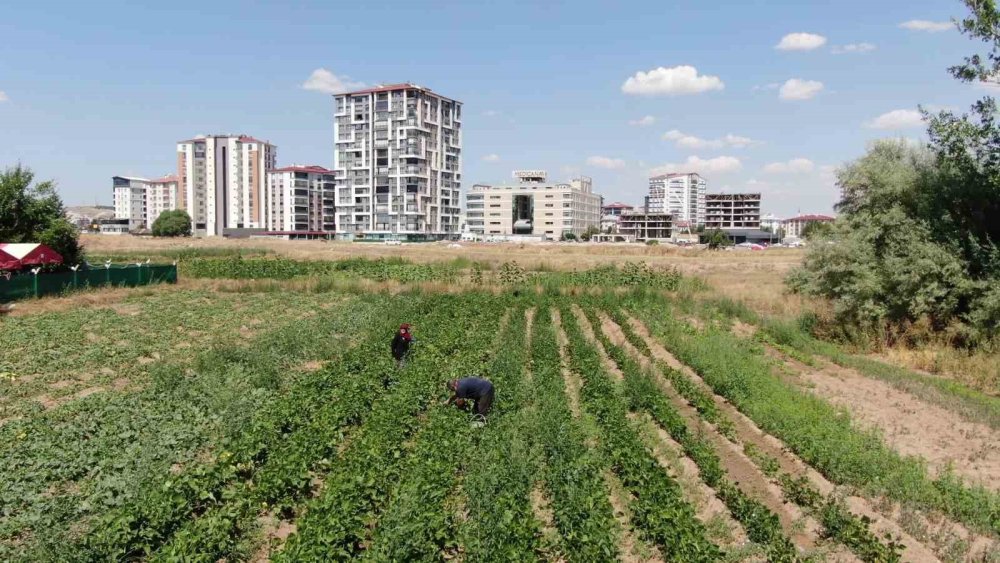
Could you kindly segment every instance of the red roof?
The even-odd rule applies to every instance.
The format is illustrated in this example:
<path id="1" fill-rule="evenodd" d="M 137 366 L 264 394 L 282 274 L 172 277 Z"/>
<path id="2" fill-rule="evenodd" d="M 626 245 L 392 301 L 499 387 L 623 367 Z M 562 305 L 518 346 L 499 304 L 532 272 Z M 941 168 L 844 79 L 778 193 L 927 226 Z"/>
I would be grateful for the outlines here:
<path id="1" fill-rule="evenodd" d="M 440 95 L 428 88 L 419 86 L 411 83 L 399 83 L 397 84 L 381 85 L 361 90 L 341 93 L 335 95 L 360 95 L 373 93 L 397 91 L 402 90 L 412 89 L 424 91 L 454 102 L 456 100 Z"/>
<path id="2" fill-rule="evenodd" d="M 18 260 L 21 266 L 39 265 L 48 264 L 61 264 L 63 260 L 62 256 L 47 246 L 42 244 L 32 243 L 19 243 L 15 244 L 0 244 L 0 250 L 5 254 Z"/>
<path id="3" fill-rule="evenodd" d="M 802 222 L 813 221 L 834 221 L 836 218 L 828 216 L 815 214 L 807 214 L 790 218 L 785 221 L 798 221 Z"/>
<path id="4" fill-rule="evenodd" d="M 616 208 L 614 209 L 620 208 L 622 209 L 633 208 L 634 206 L 618 202 L 615 202 L 610 204 L 604 205 L 604 208 Z"/>
<path id="5" fill-rule="evenodd" d="M 335 172 L 317 165 L 301 166 L 295 165 L 285 167 L 272 170 L 272 172 L 305 172 L 329 174 Z"/>
<path id="6" fill-rule="evenodd" d="M 4 251 L 0 247 L 0 271 L 5 270 L 17 270 L 21 268 L 21 264 L 20 260 Z"/>
<path id="7" fill-rule="evenodd" d="M 170 175 L 160 178 L 148 181 L 151 183 L 163 183 L 178 182 L 180 178 L 176 175 Z"/>
<path id="8" fill-rule="evenodd" d="M 270 144 L 266 141 L 263 141 L 250 136 L 242 135 L 237 139 L 241 142 L 248 143 L 253 143 Z"/>

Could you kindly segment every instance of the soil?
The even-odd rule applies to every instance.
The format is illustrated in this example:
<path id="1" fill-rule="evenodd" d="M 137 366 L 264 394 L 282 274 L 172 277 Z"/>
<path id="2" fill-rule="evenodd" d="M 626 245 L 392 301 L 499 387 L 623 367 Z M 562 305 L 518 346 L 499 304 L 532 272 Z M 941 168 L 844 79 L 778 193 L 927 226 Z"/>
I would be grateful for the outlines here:
<path id="1" fill-rule="evenodd" d="M 580 419 L 582 412 L 580 406 L 580 391 L 582 384 L 575 376 L 568 367 L 565 355 L 565 349 L 568 344 L 567 338 L 561 327 L 561 318 L 558 310 L 552 309 L 553 323 L 557 328 L 557 337 L 561 360 L 561 372 L 563 377 L 569 404 L 571 412 L 575 418 Z"/>
<path id="2" fill-rule="evenodd" d="M 751 338 L 756 334 L 757 328 L 755 325 L 748 324 L 743 322 L 738 319 L 734 319 L 731 329 L 735 335 L 741 338 L 747 339 Z"/>
<path id="3" fill-rule="evenodd" d="M 270 554 L 273 548 L 281 545 L 291 535 L 296 532 L 296 525 L 291 522 L 279 519 L 275 516 L 271 514 L 263 514 L 258 519 L 258 523 L 261 527 L 261 534 L 265 541 L 258 550 L 249 560 L 254 563 L 261 563 L 270 560 Z"/>
<path id="4" fill-rule="evenodd" d="M 633 530 L 628 506 L 632 500 L 631 495 L 625 491 L 623 485 L 611 471 L 607 471 L 604 476 L 609 493 L 609 501 L 612 506 L 615 517 L 621 529 L 620 546 L 620 561 L 627 563 L 661 562 L 665 561 L 658 549 L 637 537 Z"/>
<path id="5" fill-rule="evenodd" d="M 967 421 L 946 409 L 924 401 L 883 382 L 866 377 L 853 370 L 818 359 L 817 367 L 811 367 L 772 351 L 778 357 L 797 374 L 812 392 L 849 411 L 853 419 L 865 428 L 878 429 L 892 448 L 905 455 L 919 456 L 927 461 L 931 473 L 935 475 L 949 469 L 968 482 L 981 485 L 993 491 L 1000 491 L 1000 434 L 986 425 Z"/>

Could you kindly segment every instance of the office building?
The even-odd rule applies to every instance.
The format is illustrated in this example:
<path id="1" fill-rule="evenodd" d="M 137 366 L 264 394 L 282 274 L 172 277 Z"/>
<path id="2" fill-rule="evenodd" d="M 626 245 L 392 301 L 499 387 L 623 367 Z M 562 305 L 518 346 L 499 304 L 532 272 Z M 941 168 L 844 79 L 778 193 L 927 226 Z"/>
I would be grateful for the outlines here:
<path id="1" fill-rule="evenodd" d="M 294 165 L 276 169 L 268 173 L 264 203 L 264 221 L 263 228 L 272 233 L 291 236 L 335 234 L 335 206 L 336 188 L 334 171 L 318 166 L 302 166 Z"/>
<path id="2" fill-rule="evenodd" d="M 577 178 L 568 183 L 549 183 L 545 171 L 515 171 L 514 176 L 517 180 L 516 184 L 498 186 L 474 185 L 467 196 L 467 219 L 470 232 L 482 236 L 530 235 L 558 240 L 567 232 L 579 236 L 591 228 L 600 227 L 601 197 L 592 191 L 592 180 L 587 177 Z"/>
<path id="3" fill-rule="evenodd" d="M 264 195 L 267 173 L 276 167 L 277 146 L 246 135 L 205 135 L 177 143 L 177 167 L 179 208 L 185 209 L 192 218 L 194 234 L 209 236 L 220 236 L 226 234 L 227 230 L 263 228 L 265 222 L 264 207 Z"/>
<path id="4" fill-rule="evenodd" d="M 337 175 L 337 233 L 344 238 L 427 240 L 458 237 L 459 230 L 462 144 L 461 103 L 414 84 L 395 84 L 336 95 L 334 126 L 334 170 Z"/>
<path id="5" fill-rule="evenodd" d="M 705 194 L 705 229 L 760 229 L 760 215 L 761 193 L 749 193 L 727 194 Z"/>
<path id="6" fill-rule="evenodd" d="M 672 173 L 653 177 L 649 179 L 649 212 L 662 214 L 666 213 L 671 215 L 675 223 L 682 222 L 689 225 L 693 228 L 705 224 L 705 207 L 707 183 L 701 176 L 695 173 Z"/>
<path id="7" fill-rule="evenodd" d="M 133 231 L 146 228 L 147 220 L 147 192 L 148 180 L 144 178 L 120 176 L 112 177 L 113 185 L 114 217 L 119 220 L 118 225 L 127 225 L 127 231 Z"/>

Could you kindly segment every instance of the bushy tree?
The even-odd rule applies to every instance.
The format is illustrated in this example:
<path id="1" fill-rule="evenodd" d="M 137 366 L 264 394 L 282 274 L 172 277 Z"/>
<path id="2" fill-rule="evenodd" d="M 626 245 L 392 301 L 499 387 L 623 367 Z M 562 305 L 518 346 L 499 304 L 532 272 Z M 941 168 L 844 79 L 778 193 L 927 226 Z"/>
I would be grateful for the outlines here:
<path id="1" fill-rule="evenodd" d="M 834 245 L 816 245 L 810 250 L 802 268 L 792 273 L 788 281 L 792 289 L 831 298 L 841 319 L 857 326 L 894 330 L 921 322 L 936 330 L 950 329 L 957 342 L 974 342 L 997 336 L 1000 324 L 1000 128 L 996 100 L 989 96 L 975 103 L 968 114 L 957 115 L 947 110 L 933 115 L 925 111 L 930 142 L 925 146 L 903 141 L 881 141 L 871 145 L 864 156 L 839 170 L 836 178 L 843 194 L 837 208 L 841 215 L 829 236 L 838 242 Z M 973 55 L 949 70 L 954 77 L 965 82 L 997 83 L 1000 78 L 1000 15 L 993 0 L 964 0 L 971 15 L 957 24 L 960 30 L 971 37 L 984 40 L 991 47 L 985 56 Z"/>
<path id="2" fill-rule="evenodd" d="M 79 244 L 77 230 L 66 218 L 63 204 L 55 189 L 55 183 L 51 181 L 34 183 L 35 174 L 28 168 L 19 164 L 13 167 L 6 168 L 0 175 L 0 242 L 13 243 L 29 243 L 36 242 L 48 245 L 62 256 L 66 265 L 79 264 L 83 259 L 83 253 Z"/>
<path id="3" fill-rule="evenodd" d="M 191 219 L 187 212 L 183 210 L 163 211 L 152 224 L 152 235 L 159 237 L 170 237 L 189 236 L 192 234 L 191 223 Z"/>
<path id="4" fill-rule="evenodd" d="M 803 228 L 801 232 L 801 237 L 808 240 L 815 240 L 829 237 L 832 232 L 832 223 L 825 221 L 809 221 Z"/>
<path id="5" fill-rule="evenodd" d="M 724 231 L 717 229 L 713 229 L 700 236 L 704 243 L 708 245 L 709 249 L 713 250 L 717 250 L 732 244 L 732 242 L 728 236 Z"/>

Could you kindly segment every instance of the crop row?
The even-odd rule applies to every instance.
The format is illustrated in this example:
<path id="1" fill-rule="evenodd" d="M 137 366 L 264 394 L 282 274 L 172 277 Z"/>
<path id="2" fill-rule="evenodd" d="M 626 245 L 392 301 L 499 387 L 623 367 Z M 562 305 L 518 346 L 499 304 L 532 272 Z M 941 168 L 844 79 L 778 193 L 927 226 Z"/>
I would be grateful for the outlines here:
<path id="1" fill-rule="evenodd" d="M 716 561 L 721 555 L 720 549 L 707 539 L 704 526 L 697 520 L 693 508 L 683 499 L 680 487 L 658 464 L 629 423 L 627 416 L 627 404 L 618 388 L 603 368 L 598 350 L 588 343 L 569 308 L 563 307 L 563 325 L 570 343 L 569 350 L 572 370 L 583 378 L 582 397 L 587 410 L 594 415 L 601 429 L 602 447 L 611 460 L 613 470 L 634 497 L 632 505 L 633 518 L 640 532 L 658 546 L 666 558 L 673 560 L 698 561 Z"/>
<path id="2" fill-rule="evenodd" d="M 338 276 L 370 279 L 378 281 L 393 280 L 403 282 L 438 281 L 455 280 L 459 270 L 448 264 L 418 264 L 399 259 L 373 259 L 356 258 L 333 261 L 302 261 L 283 258 L 245 258 L 237 256 L 222 258 L 197 258 L 182 262 L 179 269 L 182 275 L 199 278 L 248 279 L 288 279 L 305 276 Z"/>
<path id="3" fill-rule="evenodd" d="M 600 328 L 601 324 L 593 307 L 587 307 L 585 312 L 602 346 L 621 371 L 624 377 L 626 395 L 633 409 L 647 411 L 681 446 L 686 454 L 698 467 L 701 478 L 726 505 L 733 517 L 745 527 L 749 539 L 765 547 L 770 561 L 796 561 L 798 553 L 795 547 L 784 533 L 777 515 L 757 500 L 750 497 L 727 478 L 718 455 L 709 441 L 694 434 L 682 417 L 670 403 L 656 383 L 622 348 L 612 343 Z"/>
<path id="4" fill-rule="evenodd" d="M 779 474 L 776 460 L 754 454 L 753 459 L 765 474 L 777 480 L 787 498 L 818 518 L 824 529 L 824 535 L 839 541 L 854 551 L 863 561 L 876 562 L 898 561 L 901 546 L 889 538 L 885 544 L 870 530 L 870 520 L 851 513 L 832 497 L 825 499 L 804 477 L 797 479 L 788 474 Z M 719 469 L 718 458 L 707 441 L 693 436 L 682 419 L 660 393 L 656 395 L 656 385 L 620 347 L 615 346 L 604 337 L 603 343 L 627 377 L 631 376 L 630 394 L 635 404 L 647 409 L 667 430 L 699 467 L 706 483 L 717 490 L 727 506 L 732 503 L 726 498 L 734 498 L 730 510 L 740 510 L 740 515 L 747 516 L 746 506 L 757 502 L 732 497 L 746 496 L 730 484 L 721 482 L 717 476 Z M 768 545 L 771 556 L 782 555 L 791 558 L 793 554 L 784 536 L 779 536 L 777 517 L 767 518 L 773 523 L 762 526 L 760 522 L 745 523 L 734 511 L 734 516 L 744 524 L 752 540 Z M 701 388 L 681 372 L 666 367 L 672 385 L 683 382 L 681 387 L 690 390 L 684 395 L 694 406 L 698 405 L 688 397 L 693 396 L 712 403 L 713 410 L 697 409 L 702 419 L 732 430 L 733 424 L 714 404 Z M 623 317 L 621 311 L 613 308 L 611 314 Z M 638 336 L 630 328 L 626 335 Z M 735 441 L 735 433 L 730 433 L 728 437 Z M 761 535 L 758 539 L 754 537 L 754 530 Z M 720 482 L 718 486 L 710 481 Z"/>
<path id="5" fill-rule="evenodd" d="M 565 384 L 560 372 L 561 360 L 556 330 L 547 301 L 541 301 L 532 326 L 531 347 L 531 366 L 533 387 L 537 403 L 536 434 L 543 454 L 544 468 L 542 474 L 545 491 L 552 502 L 554 521 L 562 540 L 562 549 L 569 562 L 605 562 L 617 560 L 618 546 L 617 524 L 600 469 L 599 453 L 585 445 L 585 433 L 568 405 Z"/>
<path id="6" fill-rule="evenodd" d="M 878 434 L 856 428 L 850 419 L 824 400 L 781 380 L 771 373 L 771 366 L 757 348 L 748 345 L 728 332 L 713 329 L 691 335 L 678 322 L 662 314 L 670 308 L 665 299 L 646 297 L 649 301 L 632 308 L 655 332 L 663 344 L 682 361 L 693 368 L 714 391 L 727 399 L 766 432 L 782 440 L 790 449 L 836 484 L 853 486 L 871 494 L 884 495 L 894 500 L 911 503 L 919 508 L 943 511 L 959 521 L 1000 534 L 1000 496 L 978 487 L 970 488 L 949 473 L 930 479 L 924 464 L 916 458 L 904 457 L 887 447 Z"/>
<path id="7" fill-rule="evenodd" d="M 12 552 L 0 546 L 0 560 L 21 557 L 36 559 L 31 553 L 61 552 L 78 544 L 65 539 L 104 526 L 104 517 L 144 503 L 161 489 L 171 467 L 185 468 L 219 452 L 220 436 L 240 434 L 261 413 L 269 412 L 300 371 L 293 368 L 306 360 L 332 356 L 342 344 L 341 336 L 348 328 L 348 319 L 338 314 L 300 319 L 288 325 L 282 323 L 241 346 L 218 347 L 195 355 L 190 362 L 151 364 L 146 387 L 132 392 L 105 392 L 81 399 L 27 420 L 8 423 L 0 431 L 0 469 L 0 510 L 4 538 L 15 538 Z M 365 298 L 352 301 L 358 320 L 366 324 L 393 309 L 393 300 Z"/>
<path id="8" fill-rule="evenodd" d="M 528 358 L 525 318 L 517 309 L 502 340 L 502 345 L 489 371 L 490 379 L 500 391 L 486 427 L 476 434 L 464 465 L 463 497 L 467 519 L 460 531 L 465 558 L 471 561 L 493 562 L 534 561 L 543 549 L 541 543 L 541 527 L 533 514 L 530 497 L 540 462 L 534 452 L 538 437 L 532 427 L 540 413 L 534 406 L 536 395 L 524 379 Z"/>
<path id="9" fill-rule="evenodd" d="M 297 533 L 289 538 L 284 550 L 276 554 L 277 561 L 330 560 L 349 559 L 361 555 L 370 545 L 370 523 L 378 520 L 394 484 L 401 477 L 407 452 L 407 439 L 420 430 L 424 421 L 419 415 L 435 397 L 440 397 L 446 380 L 465 374 L 481 372 L 489 356 L 480 356 L 476 353 L 489 348 L 495 334 L 468 329 L 475 326 L 496 326 L 505 303 L 496 299 L 483 299 L 481 295 L 470 294 L 456 298 L 446 311 L 452 318 L 439 320 L 434 325 L 440 332 L 438 342 L 427 347 L 422 340 L 419 352 L 408 365 L 393 391 L 380 399 L 365 422 L 326 474 L 320 496 L 305 505 L 305 516 L 299 519 Z"/>

